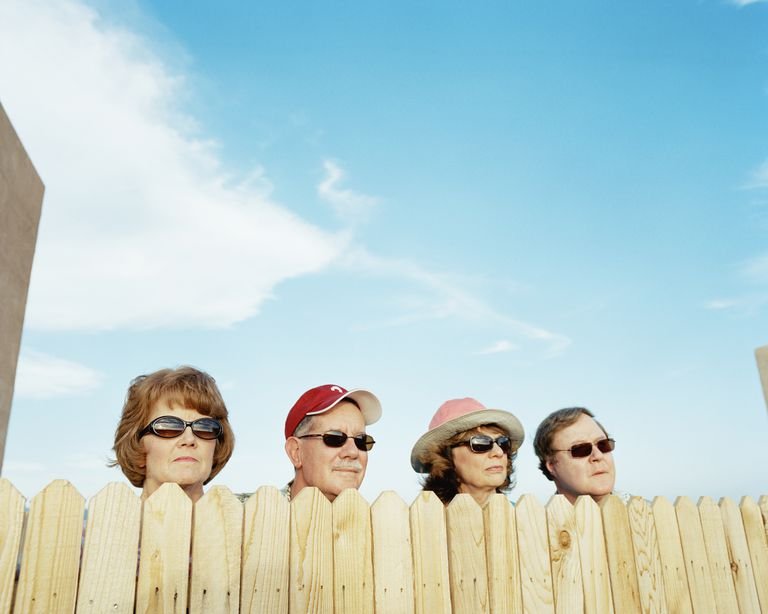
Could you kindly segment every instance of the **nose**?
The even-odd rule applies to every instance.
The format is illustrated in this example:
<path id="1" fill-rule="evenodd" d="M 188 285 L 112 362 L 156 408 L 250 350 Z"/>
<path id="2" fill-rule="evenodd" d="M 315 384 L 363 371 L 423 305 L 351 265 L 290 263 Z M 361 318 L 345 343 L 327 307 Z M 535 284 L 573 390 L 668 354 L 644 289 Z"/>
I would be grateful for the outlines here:
<path id="1" fill-rule="evenodd" d="M 179 445 L 197 446 L 197 439 L 196 435 L 192 432 L 192 427 L 188 425 L 183 432 L 179 437 Z"/>
<path id="2" fill-rule="evenodd" d="M 352 437 L 348 437 L 343 446 L 341 447 L 339 455 L 343 458 L 357 458 L 360 454 L 360 450 L 356 446 L 354 441 Z"/>
<path id="3" fill-rule="evenodd" d="M 504 455 L 505 453 L 496 441 L 494 441 L 491 449 L 488 454 L 492 457 L 500 457 Z"/>
<path id="4" fill-rule="evenodd" d="M 591 453 L 590 458 L 591 461 L 597 461 L 602 460 L 605 455 L 598 447 L 596 444 L 593 444 Z"/>

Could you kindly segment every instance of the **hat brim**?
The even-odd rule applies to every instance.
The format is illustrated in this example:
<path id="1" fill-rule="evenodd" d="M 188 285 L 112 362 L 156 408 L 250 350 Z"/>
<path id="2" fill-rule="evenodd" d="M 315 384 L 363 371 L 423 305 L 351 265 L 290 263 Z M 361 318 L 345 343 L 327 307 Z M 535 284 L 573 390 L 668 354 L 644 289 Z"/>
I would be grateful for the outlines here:
<path id="1" fill-rule="evenodd" d="M 459 433 L 488 424 L 495 424 L 505 431 L 512 441 L 512 450 L 518 450 L 524 440 L 524 430 L 519 420 L 509 412 L 497 409 L 485 409 L 468 413 L 448 421 L 422 435 L 413 447 L 411 454 L 411 465 L 415 472 L 422 473 L 429 473 L 432 466 L 421 461 L 429 450 Z"/>
<path id="2" fill-rule="evenodd" d="M 333 409 L 340 403 L 347 399 L 353 400 L 359 407 L 364 419 L 365 425 L 369 425 L 378 421 L 382 414 L 382 409 L 381 404 L 377 397 L 372 393 L 368 391 L 360 389 L 356 389 L 347 392 L 331 404 L 320 411 L 308 412 L 306 416 L 320 415 Z"/>

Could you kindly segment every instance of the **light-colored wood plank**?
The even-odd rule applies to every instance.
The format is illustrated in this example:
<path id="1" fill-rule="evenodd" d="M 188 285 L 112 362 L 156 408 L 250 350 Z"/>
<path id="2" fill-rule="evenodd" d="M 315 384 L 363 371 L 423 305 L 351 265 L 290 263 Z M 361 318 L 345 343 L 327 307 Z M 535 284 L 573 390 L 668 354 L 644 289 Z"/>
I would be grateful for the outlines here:
<path id="1" fill-rule="evenodd" d="M 383 491 L 370 508 L 371 516 L 375 610 L 377 614 L 412 614 L 414 610 L 413 565 L 408 505 L 393 491 Z"/>
<path id="2" fill-rule="evenodd" d="M 577 528 L 573 506 L 563 495 L 554 495 L 547 504 L 546 509 L 550 558 L 553 590 L 555 602 L 555 611 L 560 614 L 566 614 L 583 610 L 584 599 Z"/>
<path id="3" fill-rule="evenodd" d="M 125 484 L 111 483 L 101 490 L 89 503 L 77 602 L 77 614 L 101 614 L 105 612 L 131 614 L 134 610 L 134 603 L 142 506 L 140 498 Z"/>
<path id="4" fill-rule="evenodd" d="M 555 606 L 549 557 L 548 533 L 545 508 L 531 495 L 523 495 L 518 501 L 516 507 L 517 532 L 522 592 L 523 611 L 532 614 L 555 613 Z"/>
<path id="5" fill-rule="evenodd" d="M 674 508 L 668 500 L 662 497 L 656 497 L 651 504 L 657 537 L 661 562 L 664 588 L 668 610 L 672 614 L 692 614 L 693 610 L 688 585 L 686 564 L 681 543 L 676 513 Z"/>
<path id="6" fill-rule="evenodd" d="M 321 491 L 313 487 L 307 487 L 302 489 L 291 503 L 290 537 L 290 594 L 289 611 L 293 614 L 325 614 L 333 612 L 333 560 L 332 513 L 331 504 Z"/>
<path id="7" fill-rule="evenodd" d="M 641 611 L 641 605 L 632 539 L 626 507 L 620 498 L 613 494 L 602 499 L 599 504 L 602 514 L 603 526 L 615 611 L 620 613 Z"/>
<path id="8" fill-rule="evenodd" d="M 259 614 L 264 613 L 287 614 L 289 606 L 290 544 L 290 502 L 274 487 L 262 485 L 247 501 L 244 508 L 244 528 L 241 583 L 241 614 Z"/>
<path id="9" fill-rule="evenodd" d="M 136 612 L 185 614 L 187 607 L 192 511 L 192 501 L 176 483 L 164 483 L 144 502 L 143 509 L 140 550 L 140 558 L 136 600 Z"/>
<path id="10" fill-rule="evenodd" d="M 84 499 L 68 481 L 55 480 L 31 500 L 23 549 L 23 554 L 14 610 L 15 614 L 69 614 L 74 610 L 76 595 L 83 528 L 84 509 L 85 505 Z"/>
<path id="11" fill-rule="evenodd" d="M 733 500 L 728 498 L 722 498 L 719 503 L 730 561 L 732 575 L 740 612 L 759 612 L 760 608 L 750 556 L 743 525 L 740 510 Z"/>
<path id="12" fill-rule="evenodd" d="M 494 614 L 523 614 L 520 572 L 518 558 L 517 530 L 515 509 L 504 494 L 492 494 L 483 510 L 490 611 Z"/>
<path id="13" fill-rule="evenodd" d="M 758 597 L 762 611 L 768 612 L 768 540 L 766 540 L 760 508 L 751 497 L 743 497 L 740 503 L 740 507 L 745 534 L 749 549 Z"/>
<path id="14" fill-rule="evenodd" d="M 574 506 L 574 512 L 579 542 L 580 560 L 584 598 L 584 614 L 613 614 L 614 610 L 606 550 L 600 509 L 591 496 L 579 496 Z"/>
<path id="15" fill-rule="evenodd" d="M 470 494 L 458 494 L 446 508 L 446 516 L 450 581 L 452 607 L 454 614 L 481 614 L 489 612 L 488 584 L 486 566 L 485 536 L 482 511 Z"/>
<path id="16" fill-rule="evenodd" d="M 447 550 L 447 538 L 444 506 L 434 493 L 429 491 L 420 493 L 410 507 L 410 522 L 413 553 L 414 587 L 414 602 L 416 614 L 450 614 L 451 610 L 448 557 Z"/>
<path id="17" fill-rule="evenodd" d="M 764 526 L 765 530 L 766 540 L 768 543 L 768 495 L 762 495 L 758 501 L 758 505 L 760 508 Z"/>
<path id="18" fill-rule="evenodd" d="M 334 578 L 334 594 L 335 612 L 354 612 L 362 614 L 373 614 L 374 609 L 373 592 L 372 545 L 370 507 L 356 489 L 346 489 L 334 501 L 332 506 Z"/>
<path id="19" fill-rule="evenodd" d="M 703 497 L 699 500 L 698 507 L 704 541 L 708 559 L 716 608 L 720 612 L 738 612 L 738 607 L 731 569 L 730 559 L 726 542 L 721 513 L 719 508 L 711 498 Z"/>
<path id="20" fill-rule="evenodd" d="M 755 351 L 755 356 L 762 387 L 767 408 L 768 408 L 768 346 L 757 347 Z"/>
<path id="21" fill-rule="evenodd" d="M 714 593 L 712 587 L 712 582 L 698 509 L 688 497 L 678 497 L 674 504 L 686 566 L 689 590 L 694 611 L 698 614 L 716 612 Z"/>
<path id="22" fill-rule="evenodd" d="M 19 491 L 6 479 L 0 477 L 0 613 L 5 614 L 10 611 L 13 596 L 17 564 L 23 529 L 25 500 Z"/>
<path id="23" fill-rule="evenodd" d="M 241 557 L 243 530 L 243 504 L 225 486 L 214 486 L 194 505 L 189 609 L 190 614 L 207 613 L 215 614 L 238 613 L 240 602 Z"/>
<path id="24" fill-rule="evenodd" d="M 642 497 L 632 497 L 627 508 L 638 579 L 638 586 L 642 611 L 646 613 L 659 613 L 667 611 L 666 598 L 664 591 L 662 567 L 654 521 L 650 506 Z"/>

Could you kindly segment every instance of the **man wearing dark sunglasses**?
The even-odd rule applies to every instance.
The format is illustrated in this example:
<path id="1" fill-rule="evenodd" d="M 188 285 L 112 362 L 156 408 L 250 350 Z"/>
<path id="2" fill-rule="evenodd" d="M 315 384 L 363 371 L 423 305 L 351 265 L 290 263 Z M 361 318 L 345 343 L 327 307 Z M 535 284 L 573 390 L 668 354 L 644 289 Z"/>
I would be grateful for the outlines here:
<path id="1" fill-rule="evenodd" d="M 558 493 L 563 495 L 573 504 L 579 495 L 589 495 L 598 502 L 607 495 L 614 493 L 615 467 L 612 453 L 615 447 L 615 442 L 596 419 L 591 411 L 582 407 L 573 407 L 558 410 L 549 415 L 538 427 L 534 440 L 535 452 L 540 461 L 539 468 L 548 479 L 554 482 Z"/>
<path id="2" fill-rule="evenodd" d="M 332 502 L 345 488 L 359 488 L 365 475 L 369 452 L 375 444 L 373 437 L 365 432 L 365 427 L 377 421 L 382 414 L 381 405 L 376 396 L 365 390 L 347 390 L 340 386 L 328 384 L 313 388 L 301 395 L 287 415 L 285 426 L 285 450 L 294 467 L 295 475 L 284 491 L 289 499 L 295 497 L 302 488 L 309 486 L 316 487 Z"/>

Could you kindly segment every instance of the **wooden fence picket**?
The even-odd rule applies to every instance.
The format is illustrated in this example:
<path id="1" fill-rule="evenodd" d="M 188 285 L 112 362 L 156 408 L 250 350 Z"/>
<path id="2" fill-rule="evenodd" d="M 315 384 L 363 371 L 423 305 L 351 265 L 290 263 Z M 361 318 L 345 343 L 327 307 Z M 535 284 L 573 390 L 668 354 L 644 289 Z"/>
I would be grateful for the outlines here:
<path id="1" fill-rule="evenodd" d="M 0 614 L 7 614 L 10 610 L 12 603 L 19 551 L 24 523 L 24 513 L 25 499 L 17 489 L 6 479 L 0 477 Z"/>
<path id="2" fill-rule="evenodd" d="M 241 560 L 243 528 L 243 505 L 225 486 L 214 486 L 194 505 L 193 522 L 189 608 L 190 614 L 207 613 L 216 614 L 238 614 L 240 602 Z"/>
<path id="3" fill-rule="evenodd" d="M 414 581 L 409 514 L 408 505 L 393 491 L 383 491 L 371 506 L 371 516 L 375 608 L 376 614 L 414 614 Z"/>
<path id="4" fill-rule="evenodd" d="M 740 503 L 741 514 L 749 549 L 758 597 L 762 611 L 768 612 L 768 542 L 766 538 L 760 509 L 751 497 L 743 497 Z"/>
<path id="5" fill-rule="evenodd" d="M 83 527 L 85 500 L 68 481 L 54 480 L 32 499 L 25 533 L 21 566 L 14 609 L 15 614 L 70 614 L 75 606 Z"/>
<path id="6" fill-rule="evenodd" d="M 701 497 L 698 503 L 699 514 L 702 526 L 702 532 L 708 560 L 716 609 L 720 612 L 727 612 L 738 611 L 738 606 L 731 568 L 731 562 L 725 537 L 722 515 L 716 503 L 710 497 Z"/>
<path id="7" fill-rule="evenodd" d="M 554 495 L 547 504 L 546 509 L 549 549 L 555 607 L 555 611 L 561 614 L 566 614 L 583 610 L 584 599 L 580 558 L 578 533 L 573 505 L 562 495 Z"/>
<path id="8" fill-rule="evenodd" d="M 354 612 L 358 614 L 373 614 L 374 610 L 372 558 L 372 545 L 370 511 L 369 506 L 357 490 L 347 489 L 336 498 L 332 505 L 333 545 L 334 594 L 335 612 Z"/>
<path id="9" fill-rule="evenodd" d="M 446 526 L 444 508 L 442 503 L 433 492 L 421 492 L 410 507 L 410 521 L 413 552 L 414 586 L 414 596 L 415 610 L 417 614 L 451 614 L 451 604 Z"/>
<path id="10" fill-rule="evenodd" d="M 667 611 L 666 599 L 664 591 L 662 570 L 656 530 L 650 505 L 641 497 L 632 497 L 627 506 L 628 515 L 636 566 L 641 607 L 643 613 L 661 613 Z"/>
<path id="11" fill-rule="evenodd" d="M 289 611 L 293 614 L 325 614 L 333 611 L 333 561 L 332 514 L 331 502 L 316 488 L 310 487 L 301 490 L 291 504 L 290 531 L 290 590 Z"/>
<path id="12" fill-rule="evenodd" d="M 140 500 L 126 484 L 110 483 L 89 501 L 77 603 L 77 614 L 101 614 L 105 612 L 131 614 L 134 610 L 134 604 L 142 505 Z"/>
<path id="13" fill-rule="evenodd" d="M 692 614 L 693 609 L 687 576 L 687 568 L 681 542 L 676 512 L 672 504 L 666 499 L 662 497 L 655 497 L 651 506 L 658 543 L 666 602 L 669 612 L 684 614 Z"/>
<path id="14" fill-rule="evenodd" d="M 733 580 L 739 607 L 741 612 L 759 612 L 760 608 L 750 556 L 743 525 L 740 510 L 732 499 L 725 497 L 720 500 L 719 505 L 723 520 L 726 541 L 730 557 Z"/>
<path id="15" fill-rule="evenodd" d="M 483 510 L 490 611 L 493 614 L 523 614 L 522 594 L 518 553 L 516 517 L 515 508 L 503 494 L 492 494 Z"/>
<path id="16" fill-rule="evenodd" d="M 698 509 L 688 497 L 678 497 L 674 504 L 680 535 L 680 539 L 686 563 L 688 582 L 693 608 L 696 613 L 705 612 L 716 612 L 715 601 L 709 564 Z"/>
<path id="17" fill-rule="evenodd" d="M 610 495 L 603 498 L 599 503 L 602 515 L 604 535 L 606 539 L 606 546 L 615 611 L 619 613 L 641 611 L 641 606 L 634 552 L 627 510 L 625 505 L 618 496 Z"/>
<path id="18" fill-rule="evenodd" d="M 579 496 L 574 506 L 574 511 L 579 542 L 580 561 L 584 599 L 584 614 L 614 614 L 613 602 L 603 528 L 601 511 L 596 502 L 589 496 Z"/>
<path id="19" fill-rule="evenodd" d="M 764 526 L 765 528 L 766 541 L 768 542 L 768 495 L 762 495 L 758 500 L 758 504 L 760 508 Z"/>
<path id="20" fill-rule="evenodd" d="M 190 547 L 192 520 L 192 501 L 176 483 L 164 483 L 144 502 L 143 509 L 140 548 L 139 572 L 137 584 L 136 612 L 155 612 L 185 614 L 187 607 L 188 585 L 190 565 Z"/>
<path id="21" fill-rule="evenodd" d="M 274 487 L 262 485 L 246 502 L 244 508 L 244 522 L 241 581 L 241 614 L 259 614 L 264 613 L 287 614 L 289 605 L 290 545 L 290 502 Z"/>
<path id="22" fill-rule="evenodd" d="M 548 533 L 545 508 L 531 495 L 522 495 L 518 501 L 516 507 L 517 533 L 522 592 L 523 611 L 527 613 L 554 614 L 555 607 L 548 547 Z"/>
<path id="23" fill-rule="evenodd" d="M 446 508 L 448 558 L 449 564 L 452 610 L 456 614 L 484 614 L 490 612 L 486 559 L 485 535 L 482 511 L 470 494 L 458 494 Z"/>

